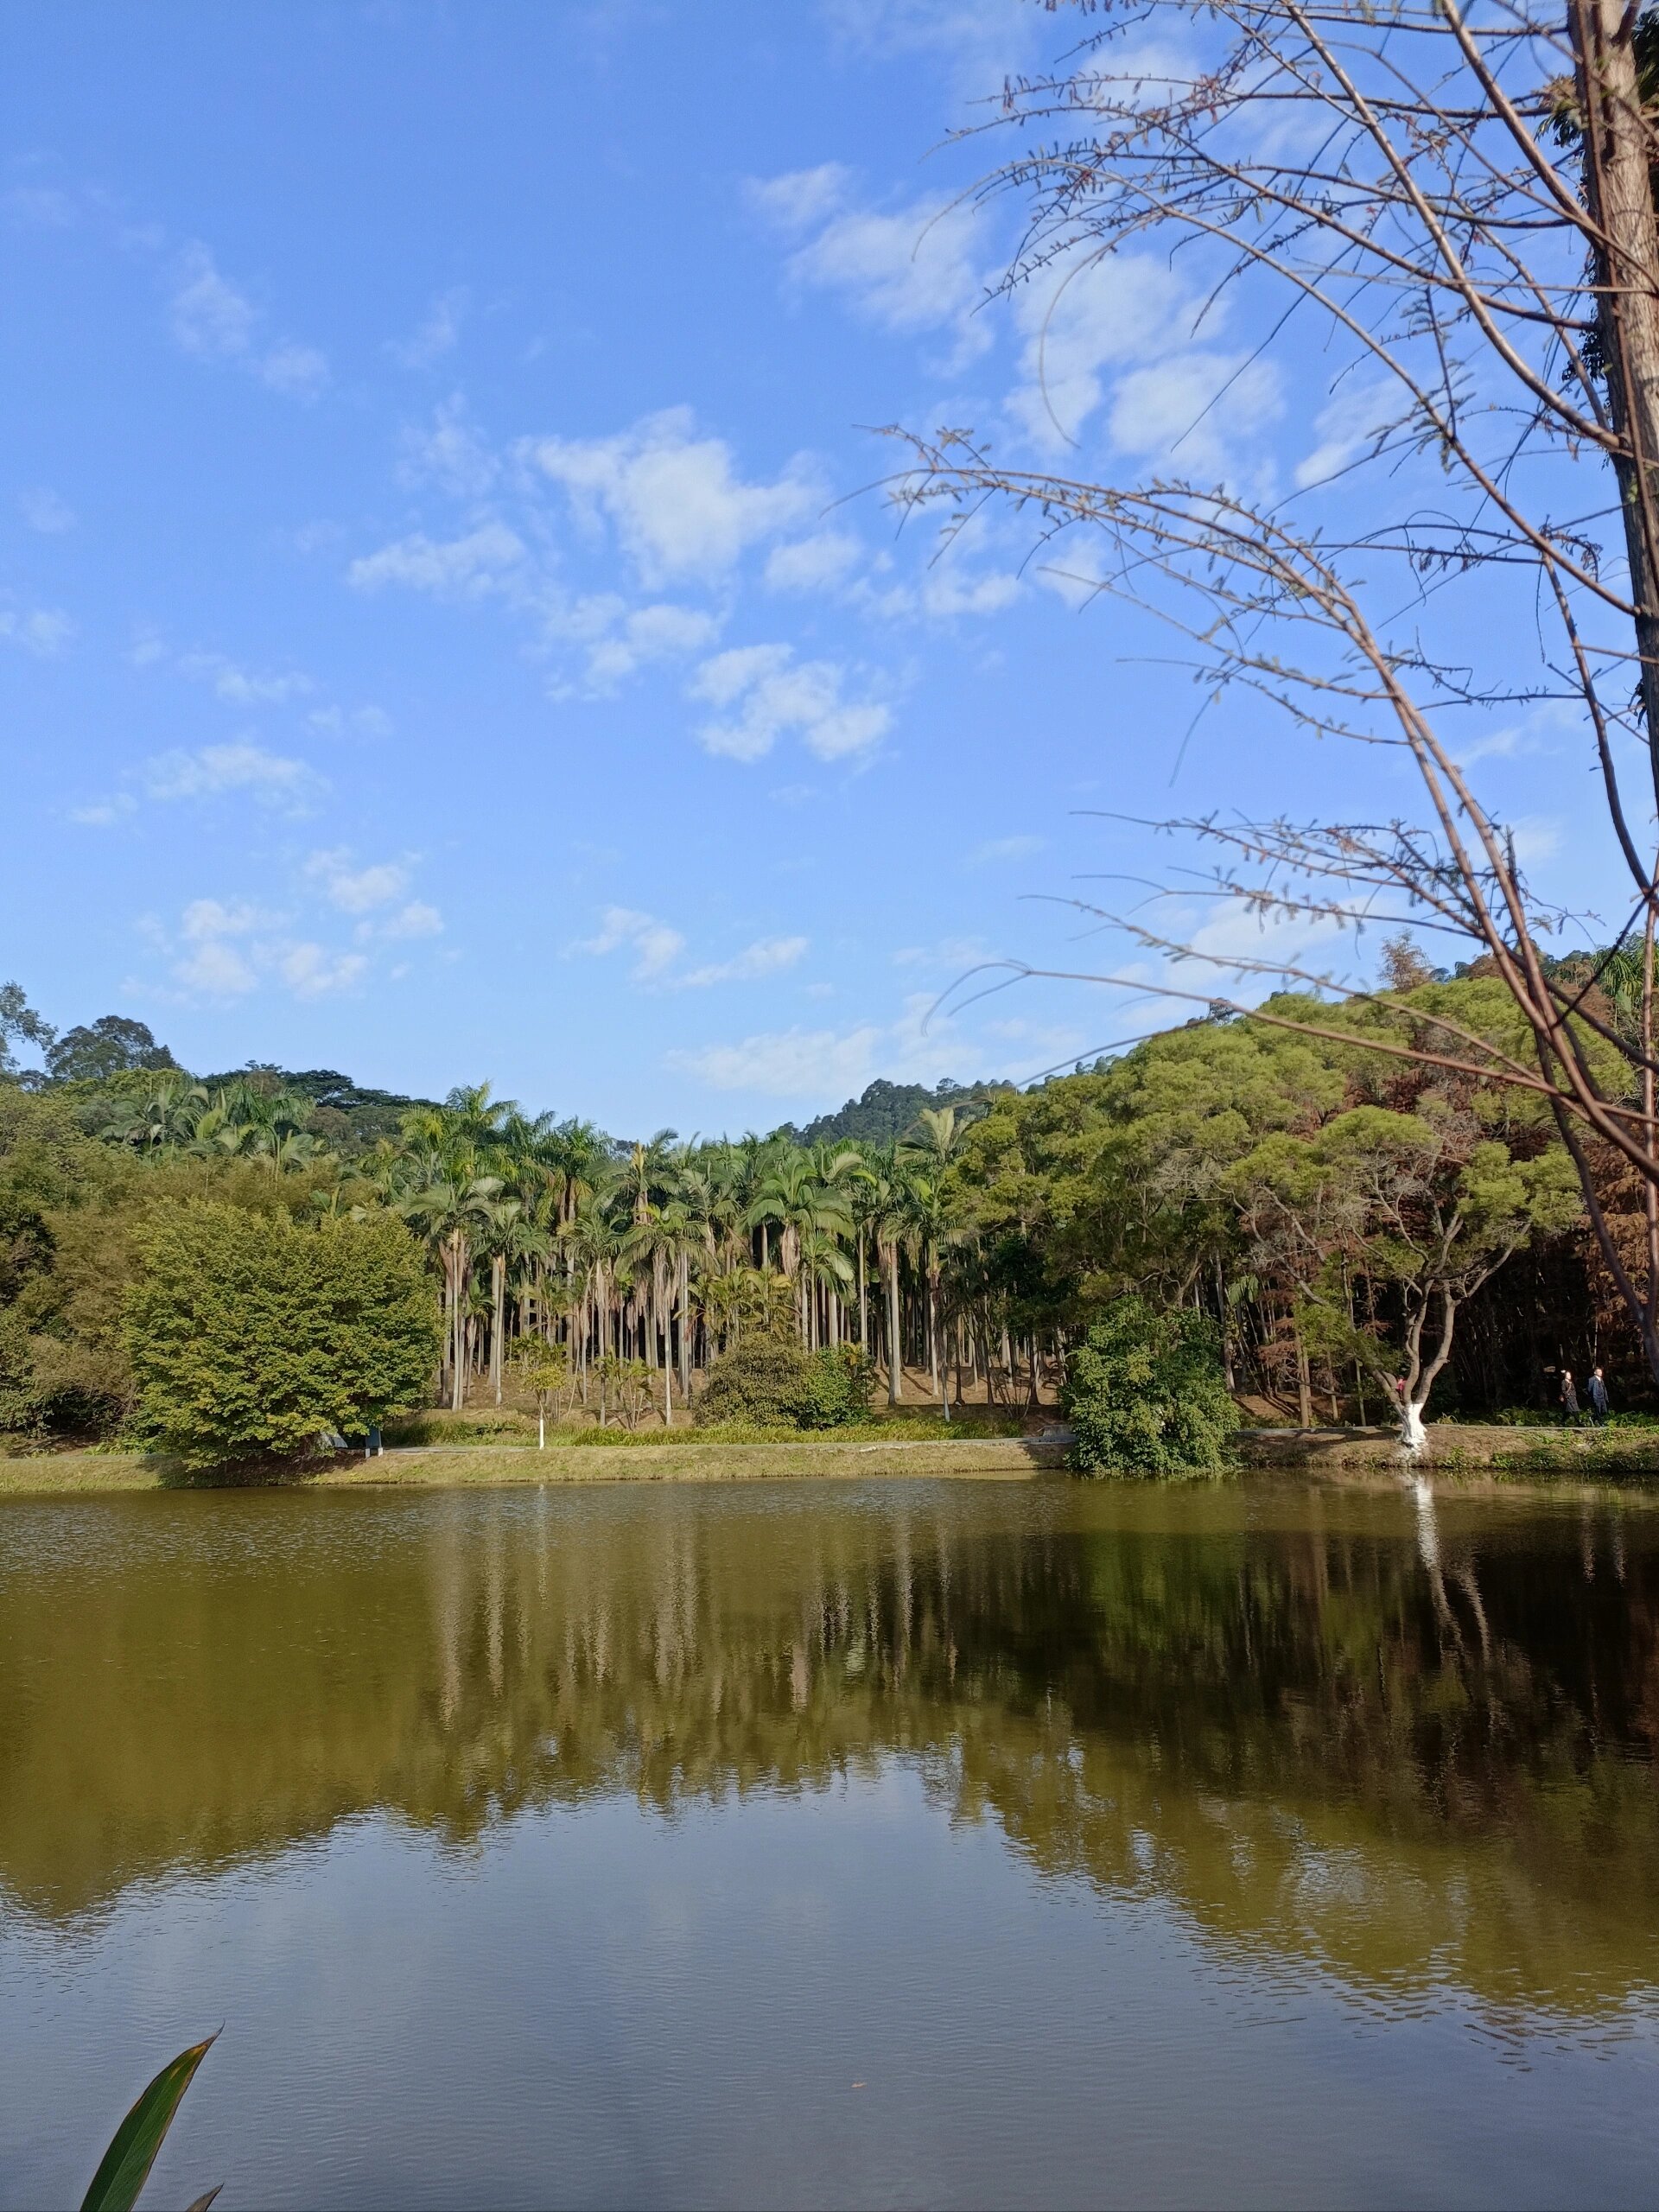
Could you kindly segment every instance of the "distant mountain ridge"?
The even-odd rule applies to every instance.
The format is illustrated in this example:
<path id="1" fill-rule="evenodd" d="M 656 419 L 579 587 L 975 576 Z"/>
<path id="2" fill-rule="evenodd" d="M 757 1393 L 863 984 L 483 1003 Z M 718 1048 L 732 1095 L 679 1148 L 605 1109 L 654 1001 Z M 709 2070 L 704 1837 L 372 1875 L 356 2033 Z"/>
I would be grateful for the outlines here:
<path id="1" fill-rule="evenodd" d="M 786 1122 L 773 1134 L 801 1144 L 855 1141 L 883 1145 L 897 1141 L 912 1127 L 921 1109 L 963 1106 L 1015 1090 L 1016 1086 L 1006 1081 L 979 1082 L 963 1085 L 946 1077 L 932 1089 L 916 1084 L 897 1084 L 880 1077 L 870 1084 L 860 1098 L 850 1100 L 835 1113 L 822 1115 L 801 1128 Z"/>

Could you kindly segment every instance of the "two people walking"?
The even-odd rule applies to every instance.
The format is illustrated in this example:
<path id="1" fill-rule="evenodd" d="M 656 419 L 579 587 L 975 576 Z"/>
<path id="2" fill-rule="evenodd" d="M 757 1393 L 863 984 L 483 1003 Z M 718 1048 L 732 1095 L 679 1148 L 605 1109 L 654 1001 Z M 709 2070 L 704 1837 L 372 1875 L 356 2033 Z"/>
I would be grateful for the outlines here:
<path id="1" fill-rule="evenodd" d="M 1599 1427 L 1607 1418 L 1610 1409 L 1609 1396 L 1601 1366 L 1596 1365 L 1585 1388 L 1592 1426 Z M 1560 1390 L 1560 1399 L 1565 1421 L 1570 1425 L 1577 1423 L 1581 1417 L 1578 1390 L 1572 1371 L 1563 1368 Z"/>

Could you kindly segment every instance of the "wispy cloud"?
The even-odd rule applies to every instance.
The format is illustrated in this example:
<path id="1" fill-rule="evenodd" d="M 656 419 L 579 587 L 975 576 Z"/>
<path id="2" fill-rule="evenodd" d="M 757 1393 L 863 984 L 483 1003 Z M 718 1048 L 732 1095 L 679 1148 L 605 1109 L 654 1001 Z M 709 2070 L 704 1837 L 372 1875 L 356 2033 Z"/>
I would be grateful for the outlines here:
<path id="1" fill-rule="evenodd" d="M 680 932 L 647 912 L 613 905 L 602 910 L 600 929 L 593 938 L 579 942 L 572 950 L 599 957 L 626 950 L 632 953 L 632 979 L 640 982 L 659 981 L 684 950 L 685 939 Z"/>
<path id="2" fill-rule="evenodd" d="M 728 961 L 699 967 L 675 979 L 682 988 L 703 988 L 729 982 L 755 980 L 779 974 L 798 964 L 808 949 L 808 939 L 802 936 L 757 939 Z"/>
<path id="3" fill-rule="evenodd" d="M 180 749 L 157 755 L 144 765 L 142 784 L 148 798 L 164 802 L 208 798 L 234 792 L 245 792 L 262 804 L 294 812 L 302 812 L 327 788 L 326 780 L 302 760 L 271 753 L 250 740 L 239 740 L 190 752 Z"/>
<path id="4" fill-rule="evenodd" d="M 75 626 L 69 617 L 60 610 L 43 608 L 20 608 L 0 607 L 0 639 L 40 658 L 53 658 L 61 654 L 75 634 Z"/>
<path id="5" fill-rule="evenodd" d="M 191 680 L 209 685 L 219 699 L 238 706 L 280 705 L 312 694 L 316 688 L 312 677 L 301 671 L 263 672 L 242 667 L 219 652 L 194 652 L 181 655 L 175 664 L 180 673 Z"/>
<path id="6" fill-rule="evenodd" d="M 857 205 L 849 172 L 833 164 L 753 182 L 748 188 L 751 207 L 794 244 L 786 268 L 796 283 L 841 294 L 861 318 L 895 334 L 912 334 L 950 328 L 959 362 L 992 343 L 990 327 L 975 321 L 974 311 L 986 296 L 973 209 L 938 197 L 917 199 L 891 210 Z"/>
<path id="7" fill-rule="evenodd" d="M 437 541 L 419 531 L 351 563 L 346 579 L 357 589 L 373 591 L 387 586 L 401 586 L 446 598 L 475 598 L 498 592 L 524 560 L 525 550 L 521 539 L 504 524 L 490 521 L 450 541 Z"/>
<path id="8" fill-rule="evenodd" d="M 357 865 L 350 849 L 343 846 L 316 851 L 305 861 L 304 875 L 321 889 L 329 904 L 340 912 L 359 917 L 353 935 L 360 945 L 379 941 L 407 941 L 441 934 L 444 926 L 441 912 L 430 903 L 409 898 L 415 869 L 414 857 Z"/>
<path id="9" fill-rule="evenodd" d="M 679 407 L 651 416 L 617 435 L 584 440 L 545 437 L 526 441 L 520 451 L 527 466 L 564 491 L 578 519 L 594 530 L 607 524 L 648 588 L 685 577 L 703 580 L 728 572 L 748 547 L 786 530 L 823 503 L 822 487 L 804 462 L 797 462 L 772 482 L 747 481 L 740 474 L 731 448 L 720 437 L 697 435 L 691 410 Z"/>
<path id="10" fill-rule="evenodd" d="M 978 866 L 997 865 L 1030 858 L 1046 849 L 1046 841 L 1038 835 L 1020 834 L 985 842 L 975 849 L 969 857 L 970 865 Z"/>
<path id="11" fill-rule="evenodd" d="M 466 287 L 457 287 L 435 296 L 420 326 L 408 340 L 392 342 L 388 350 L 400 365 L 411 370 L 429 367 L 455 348 L 470 298 Z"/>
<path id="12" fill-rule="evenodd" d="M 179 259 L 170 306 L 172 334 L 181 349 L 198 359 L 236 366 L 275 392 L 303 399 L 315 398 L 329 380 L 327 358 L 315 347 L 286 340 L 268 340 L 264 331 L 265 316 L 249 297 L 223 276 L 207 246 L 197 241 L 186 247 Z"/>
<path id="13" fill-rule="evenodd" d="M 891 711 L 884 703 L 842 696 L 849 673 L 842 664 L 821 660 L 795 664 L 792 648 L 782 643 L 734 648 L 702 663 L 689 687 L 690 696 L 718 710 L 721 718 L 702 724 L 697 735 L 709 752 L 748 763 L 766 755 L 781 736 L 794 732 L 818 758 L 830 761 L 866 752 L 882 739 L 891 725 Z"/>
<path id="14" fill-rule="evenodd" d="M 73 508 L 55 491 L 45 486 L 35 486 L 25 490 L 18 495 L 17 505 L 23 520 L 29 528 L 42 535 L 54 536 L 67 534 L 76 527 L 78 518 Z"/>

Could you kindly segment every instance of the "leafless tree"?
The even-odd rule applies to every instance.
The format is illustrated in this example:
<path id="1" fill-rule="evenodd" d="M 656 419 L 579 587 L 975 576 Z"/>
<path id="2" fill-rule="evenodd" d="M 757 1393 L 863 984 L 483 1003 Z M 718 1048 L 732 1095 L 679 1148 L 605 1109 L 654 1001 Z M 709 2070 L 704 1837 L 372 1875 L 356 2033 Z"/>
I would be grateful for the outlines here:
<path id="1" fill-rule="evenodd" d="M 1058 73 L 1011 82 L 981 135 L 1017 141 L 976 187 L 981 200 L 1017 199 L 1024 226 L 1004 286 L 1065 288 L 1116 257 L 1162 253 L 1252 333 L 1252 360 L 1274 358 L 1348 417 L 1323 482 L 1281 495 L 1170 475 L 1115 482 L 1007 466 L 971 432 L 908 433 L 893 493 L 906 510 L 944 503 L 948 536 L 986 503 L 1011 503 L 1034 522 L 1035 556 L 1174 625 L 1207 695 L 1250 692 L 1297 731 L 1404 754 L 1421 797 L 1424 824 L 1198 819 L 1178 826 L 1219 848 L 1208 890 L 1267 919 L 1408 920 L 1490 964 L 1512 995 L 1531 1046 L 1508 1053 L 1448 1018 L 1402 1034 L 1395 1051 L 1544 1093 L 1575 1161 L 1600 1249 L 1659 1376 L 1659 1158 L 1654 1109 L 1653 972 L 1659 734 L 1659 18 L 1611 0 L 1046 0 L 1077 10 L 1079 35 Z M 1541 943 L 1560 922 L 1529 890 L 1509 825 L 1475 786 L 1465 738 L 1479 710 L 1544 703 L 1580 726 L 1626 892 L 1601 941 L 1637 977 L 1628 1019 L 1617 1019 L 1600 974 L 1549 959 Z M 1645 1252 L 1631 1262 L 1601 1203 L 1608 1161 L 1646 1192 Z M 1228 965 L 1321 994 L 1394 1000 L 1269 957 Z M 1114 914 L 1145 949 L 1192 958 L 1192 945 Z M 1582 814 L 1581 778 L 1563 808 Z"/>

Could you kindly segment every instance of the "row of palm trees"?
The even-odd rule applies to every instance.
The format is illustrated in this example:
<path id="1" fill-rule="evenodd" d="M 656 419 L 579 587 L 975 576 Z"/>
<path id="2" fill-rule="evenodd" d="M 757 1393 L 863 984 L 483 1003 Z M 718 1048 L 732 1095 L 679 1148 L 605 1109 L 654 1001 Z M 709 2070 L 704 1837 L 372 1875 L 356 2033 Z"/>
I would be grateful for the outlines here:
<path id="1" fill-rule="evenodd" d="M 672 1130 L 620 1146 L 587 1122 L 529 1116 L 484 1085 L 454 1090 L 442 1105 L 410 1109 L 397 1135 L 353 1162 L 336 1160 L 313 1132 L 308 1100 L 252 1082 L 209 1094 L 185 1078 L 161 1076 L 108 1134 L 149 1155 L 249 1159 L 281 1173 L 307 1169 L 325 1206 L 394 1209 L 424 1242 L 441 1281 L 444 1320 L 441 1397 L 457 1412 L 480 1387 L 500 1404 L 514 1340 L 531 1337 L 563 1345 L 582 1402 L 601 1361 L 645 1362 L 665 1422 L 691 1401 L 697 1373 L 746 1333 L 793 1334 L 807 1351 L 858 1345 L 885 1371 L 888 1403 L 900 1404 L 906 1366 L 925 1375 L 928 1395 L 947 1412 L 952 1370 L 957 1402 L 977 1385 L 991 1401 L 1037 1396 L 1039 1363 L 1034 1345 L 1014 1344 L 991 1273 L 966 1226 L 950 1174 L 970 1119 L 953 1106 L 925 1110 L 897 1144 L 798 1143 L 782 1138 L 683 1143 Z"/>

